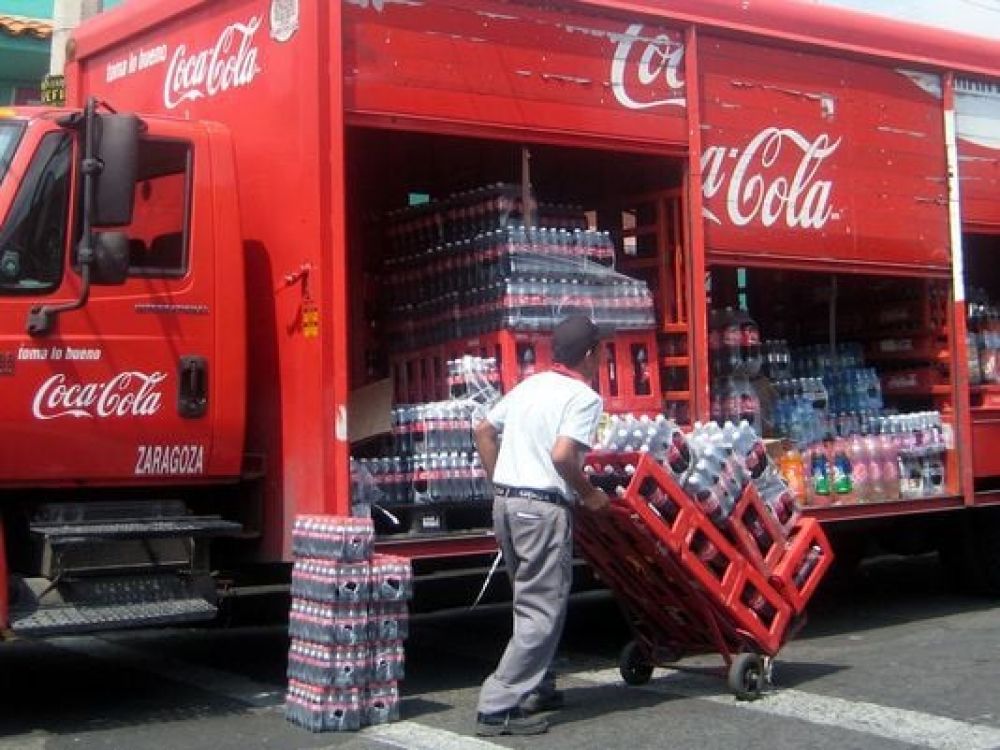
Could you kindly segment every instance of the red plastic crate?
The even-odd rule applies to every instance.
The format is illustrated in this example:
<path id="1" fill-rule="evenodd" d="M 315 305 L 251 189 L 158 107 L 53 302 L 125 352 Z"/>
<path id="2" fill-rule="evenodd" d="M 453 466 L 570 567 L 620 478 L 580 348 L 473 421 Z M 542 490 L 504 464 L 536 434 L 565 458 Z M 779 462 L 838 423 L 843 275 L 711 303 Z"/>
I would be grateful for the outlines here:
<path id="1" fill-rule="evenodd" d="M 785 553 L 787 534 L 760 496 L 752 483 L 746 487 L 728 519 L 728 529 L 737 547 L 754 565 L 763 575 L 770 575 Z"/>
<path id="2" fill-rule="evenodd" d="M 655 577 L 673 588 L 673 599 L 688 600 L 692 588 L 701 595 L 714 614 L 706 624 L 704 607 L 688 614 L 689 619 L 702 619 L 702 626 L 718 631 L 725 644 L 715 643 L 717 650 L 738 651 L 738 646 L 749 644 L 764 654 L 775 655 L 787 635 L 792 619 L 792 608 L 753 565 L 712 523 L 692 499 L 683 492 L 673 478 L 647 455 L 641 455 L 627 490 L 611 509 L 620 515 L 623 509 L 634 528 L 624 530 L 618 516 L 613 527 L 594 529 L 603 520 L 590 514 L 580 514 L 578 539 L 583 555 L 622 598 L 629 610 L 643 610 L 646 605 L 640 599 L 654 596 L 654 592 L 636 590 L 637 574 L 633 566 L 622 569 L 622 561 L 642 557 L 636 535 L 647 534 L 656 553 L 645 562 L 657 568 Z M 692 636 L 675 633 L 667 637 L 679 642 Z M 659 627 L 670 627 L 670 622 L 658 622 Z"/>
<path id="3" fill-rule="evenodd" d="M 621 331 L 602 342 L 603 352 L 602 364 L 594 385 L 603 398 L 605 411 L 613 413 L 659 414 L 662 406 L 661 386 L 656 334 L 652 331 Z M 503 388 L 506 393 L 528 375 L 552 367 L 551 334 L 546 332 L 525 332 L 502 330 L 451 341 L 439 347 L 393 358 L 395 373 L 397 361 L 404 365 L 414 359 L 419 364 L 430 358 L 440 362 L 441 373 L 438 377 L 442 384 L 447 361 L 467 355 L 495 358 Z M 639 377 L 633 364 L 640 348 L 646 352 L 646 366 Z M 529 366 L 524 365 L 525 353 L 530 348 L 535 361 Z M 404 392 L 427 392 L 418 388 L 404 388 Z M 402 391 L 397 384 L 397 395 Z"/>
<path id="4" fill-rule="evenodd" d="M 802 613 L 826 572 L 832 564 L 834 557 L 832 547 L 817 519 L 809 517 L 802 517 L 797 524 L 788 543 L 786 552 L 769 579 L 791 605 L 796 613 Z M 805 568 L 813 547 L 819 548 L 819 557 L 811 571 Z"/>
<path id="5" fill-rule="evenodd" d="M 447 360 L 442 347 L 434 346 L 404 354 L 395 354 L 391 359 L 391 372 L 393 379 L 394 395 L 396 403 L 422 403 L 447 399 Z"/>

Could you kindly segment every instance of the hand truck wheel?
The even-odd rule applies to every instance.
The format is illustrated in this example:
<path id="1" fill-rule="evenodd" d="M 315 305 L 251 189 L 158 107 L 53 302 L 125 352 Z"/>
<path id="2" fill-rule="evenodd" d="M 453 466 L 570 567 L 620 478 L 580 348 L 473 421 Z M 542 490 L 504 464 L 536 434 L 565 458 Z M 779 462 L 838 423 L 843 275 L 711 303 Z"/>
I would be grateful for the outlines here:
<path id="1" fill-rule="evenodd" d="M 636 686 L 648 683 L 653 673 L 653 666 L 645 656 L 642 649 L 637 641 L 630 641 L 622 650 L 619 660 L 620 673 L 626 684 Z"/>
<path id="2" fill-rule="evenodd" d="M 734 656 L 728 672 L 728 685 L 738 700 L 751 701 L 760 697 L 766 678 L 764 660 L 762 656 L 752 653 L 741 653 Z"/>

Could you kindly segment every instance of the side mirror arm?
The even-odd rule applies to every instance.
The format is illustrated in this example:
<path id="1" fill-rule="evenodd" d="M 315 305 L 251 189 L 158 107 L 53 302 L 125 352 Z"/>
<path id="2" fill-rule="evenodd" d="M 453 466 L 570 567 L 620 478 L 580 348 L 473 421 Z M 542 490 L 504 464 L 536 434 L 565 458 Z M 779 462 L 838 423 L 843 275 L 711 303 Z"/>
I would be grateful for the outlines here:
<path id="1" fill-rule="evenodd" d="M 103 167 L 100 161 L 94 156 L 95 146 L 95 119 L 97 100 L 91 97 L 86 106 L 84 116 L 86 142 L 84 158 L 80 161 L 83 181 L 83 220 L 82 235 L 78 248 L 77 259 L 80 266 L 81 286 L 78 298 L 72 302 L 56 305 L 40 305 L 32 307 L 29 312 L 26 329 L 28 334 L 33 337 L 47 336 L 52 330 L 59 314 L 83 308 L 89 298 L 91 267 L 94 261 L 94 234 L 91 222 L 91 215 L 94 196 L 95 182 Z"/>

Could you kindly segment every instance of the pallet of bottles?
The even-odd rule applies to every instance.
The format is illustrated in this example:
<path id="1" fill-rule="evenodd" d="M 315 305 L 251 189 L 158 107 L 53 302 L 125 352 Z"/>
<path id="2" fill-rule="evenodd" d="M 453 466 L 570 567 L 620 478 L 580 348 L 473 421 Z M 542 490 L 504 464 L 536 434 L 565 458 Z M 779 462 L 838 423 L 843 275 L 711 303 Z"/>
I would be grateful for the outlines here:
<path id="1" fill-rule="evenodd" d="M 408 633 L 407 601 L 412 598 L 413 580 L 409 559 L 373 553 L 374 528 L 368 519 L 330 516 L 298 516 L 293 527 L 293 550 L 296 557 L 292 574 L 286 719 L 311 731 L 352 731 L 367 725 L 385 723 L 399 718 L 399 681 L 403 679 L 405 655 L 404 641 Z"/>
<path id="2" fill-rule="evenodd" d="M 524 378 L 552 367 L 551 333 L 501 330 L 451 341 L 446 344 L 391 356 L 391 368 L 396 400 L 401 403 L 431 401 L 447 397 L 449 384 L 448 364 L 468 354 L 494 361 L 498 375 L 497 382 L 506 393 Z M 651 330 L 619 331 L 602 342 L 601 365 L 594 385 L 604 400 L 605 411 L 612 412 L 657 413 L 661 410 L 661 384 L 658 364 L 656 332 Z"/>
<path id="3" fill-rule="evenodd" d="M 576 532 L 580 552 L 621 600 L 628 612 L 646 617 L 640 631 L 661 633 L 657 641 L 679 653 L 714 651 L 726 654 L 747 650 L 773 657 L 789 635 L 795 616 L 801 613 L 832 561 L 832 551 L 825 535 L 813 519 L 798 519 L 788 533 L 771 524 L 772 540 L 764 551 L 756 542 L 760 535 L 752 516 L 769 514 L 749 484 L 724 529 L 718 526 L 695 499 L 688 495 L 666 468 L 647 454 L 619 454 L 623 476 L 629 476 L 627 485 L 618 491 L 607 516 L 581 513 Z M 606 466 L 610 456 L 598 458 Z"/>

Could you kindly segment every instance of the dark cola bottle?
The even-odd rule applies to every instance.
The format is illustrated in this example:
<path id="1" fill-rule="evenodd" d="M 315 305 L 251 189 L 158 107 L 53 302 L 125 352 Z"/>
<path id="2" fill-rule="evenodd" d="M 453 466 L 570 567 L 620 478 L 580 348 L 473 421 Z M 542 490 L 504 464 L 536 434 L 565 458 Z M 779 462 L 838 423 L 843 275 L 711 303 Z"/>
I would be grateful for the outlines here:
<path id="1" fill-rule="evenodd" d="M 634 394 L 641 396 L 650 395 L 651 391 L 651 374 L 648 351 L 644 345 L 640 345 L 635 348 L 633 356 L 633 366 Z"/>
<path id="2" fill-rule="evenodd" d="M 534 348 L 531 344 L 526 344 L 521 352 L 519 364 L 519 373 L 521 380 L 535 374 L 536 370 L 535 364 L 536 362 Z"/>
<path id="3" fill-rule="evenodd" d="M 744 521 L 758 548 L 762 553 L 766 553 L 773 546 L 776 541 L 765 525 L 764 521 L 752 507 L 744 516 Z"/>
<path id="4" fill-rule="evenodd" d="M 721 580 L 727 570 L 729 565 L 729 561 L 713 542 L 699 532 L 696 535 L 693 546 L 693 550 L 701 562 L 707 567 Z"/>
<path id="5" fill-rule="evenodd" d="M 677 517 L 679 513 L 678 506 L 655 480 L 650 477 L 645 480 L 639 489 L 639 493 L 656 512 L 665 520 L 671 524 Z"/>
<path id="6" fill-rule="evenodd" d="M 775 608 L 762 593 L 751 586 L 748 586 L 741 597 L 741 601 L 755 613 L 762 622 L 766 623 L 770 623 L 776 614 Z"/>
<path id="7" fill-rule="evenodd" d="M 800 588 L 804 585 L 823 557 L 823 550 L 817 545 L 812 545 L 809 550 L 802 564 L 792 577 L 796 586 Z"/>
<path id="8" fill-rule="evenodd" d="M 667 463 L 672 472 L 678 476 L 683 474 L 690 468 L 692 460 L 692 454 L 690 446 L 683 432 L 675 426 L 671 427 L 669 446 L 667 453 Z"/>

